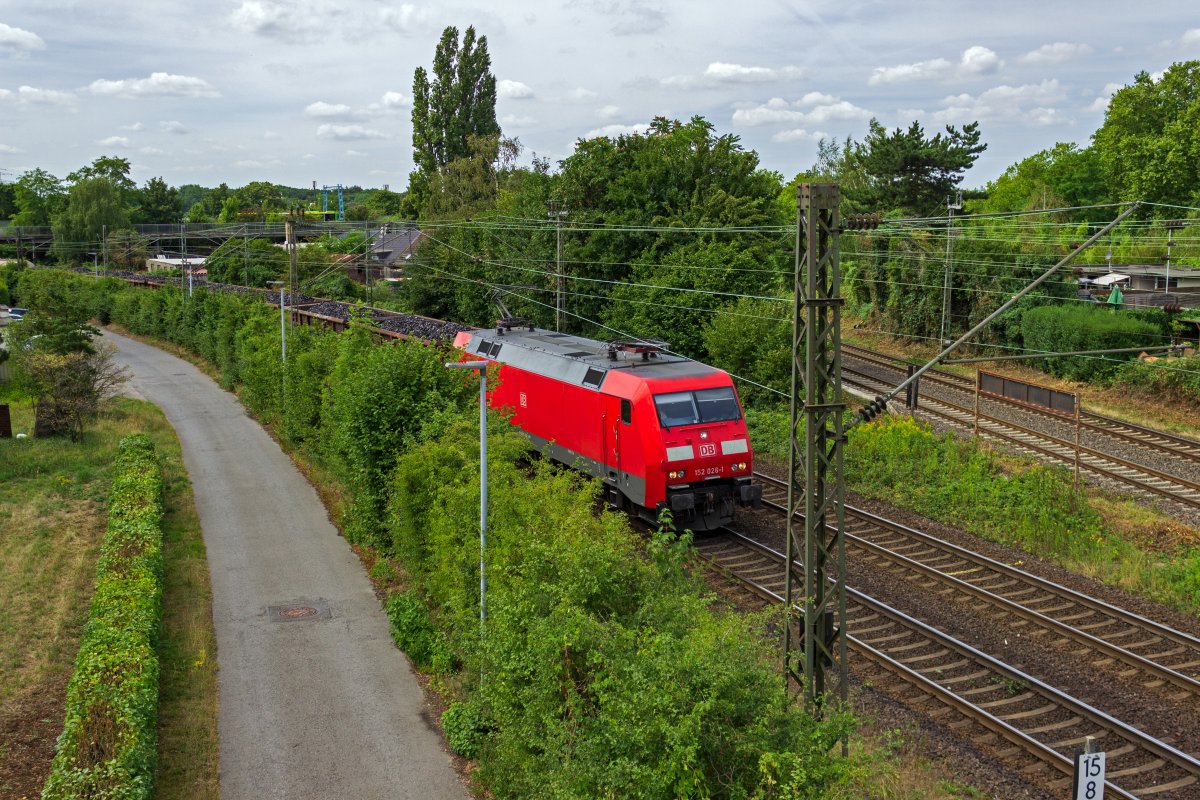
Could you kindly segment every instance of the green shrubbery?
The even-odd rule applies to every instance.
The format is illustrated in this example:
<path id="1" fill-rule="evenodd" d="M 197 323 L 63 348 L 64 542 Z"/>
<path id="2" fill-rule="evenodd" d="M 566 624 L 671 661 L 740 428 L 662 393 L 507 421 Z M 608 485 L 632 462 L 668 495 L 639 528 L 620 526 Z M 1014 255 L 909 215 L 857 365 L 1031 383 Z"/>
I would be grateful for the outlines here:
<path id="1" fill-rule="evenodd" d="M 594 513 L 595 486 L 540 462 L 529 471 L 514 462 L 525 443 L 510 431 L 493 430 L 489 447 L 488 619 L 482 630 L 479 618 L 477 516 L 479 491 L 477 430 L 467 421 L 402 456 L 396 468 L 388 549 L 400 554 L 439 615 L 464 666 L 458 679 L 466 684 L 468 701 L 446 713 L 453 747 L 478 757 L 480 775 L 497 796 L 764 797 L 791 785 L 788 797 L 816 797 L 845 770 L 845 764 L 826 755 L 849 721 L 840 717 L 821 727 L 782 703 L 774 642 L 762 638 L 762 620 L 711 612 L 712 597 L 683 567 L 691 557 L 690 541 L 665 534 L 655 538 L 646 555 L 623 515 Z M 405 621 L 407 632 L 422 627 Z"/>
<path id="2" fill-rule="evenodd" d="M 1192 356 L 1184 358 L 1162 360 L 1151 363 L 1136 361 L 1123 365 L 1115 377 L 1116 384 L 1135 393 L 1144 394 L 1160 403 L 1200 407 L 1200 356 Z"/>
<path id="3" fill-rule="evenodd" d="M 97 570 L 97 583 L 74 674 L 67 688 L 65 723 L 43 798 L 151 798 L 155 771 L 158 694 L 158 661 L 155 646 L 161 615 L 162 535 L 161 478 L 154 446 L 145 435 L 128 436 L 121 444 L 110 496 L 108 525 Z"/>
<path id="4" fill-rule="evenodd" d="M 1200 552 L 1182 547 L 1160 552 L 1146 551 L 1107 523 L 1082 490 L 1075 489 L 1070 471 L 1004 456 L 948 434 L 938 435 L 907 417 L 888 417 L 852 429 L 845 459 L 847 481 L 850 488 L 952 524 L 989 539 L 1016 546 L 1043 557 L 1189 610 L 1200 608 Z"/>
<path id="5" fill-rule="evenodd" d="M 1170 341 L 1163 314 L 1146 314 L 1085 306 L 1042 306 L 1030 309 L 1022 315 L 1021 331 L 1025 348 L 1031 351 L 1064 352 L 1141 347 L 1149 347 Z M 1101 357 L 1074 357 L 1041 359 L 1036 364 L 1051 374 L 1072 380 L 1093 381 L 1110 377 L 1127 361 L 1135 357 L 1135 352 Z"/>

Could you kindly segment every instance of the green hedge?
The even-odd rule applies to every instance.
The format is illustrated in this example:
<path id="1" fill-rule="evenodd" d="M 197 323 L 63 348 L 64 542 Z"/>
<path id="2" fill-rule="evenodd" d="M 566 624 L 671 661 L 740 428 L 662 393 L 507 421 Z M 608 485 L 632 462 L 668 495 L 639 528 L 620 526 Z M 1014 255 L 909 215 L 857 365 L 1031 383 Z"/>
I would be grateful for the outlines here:
<path id="1" fill-rule="evenodd" d="M 447 632 L 439 638 L 410 594 L 394 595 L 388 607 L 397 638 L 436 669 L 439 649 L 450 645 L 464 667 L 452 681 L 462 692 L 443 718 L 449 741 L 458 753 L 476 760 L 477 774 L 495 797 L 824 798 L 845 776 L 850 764 L 828 752 L 852 722 L 837 714 L 822 724 L 783 703 L 776 636 L 764 637 L 765 614 L 748 617 L 718 610 L 712 593 L 691 574 L 691 540 L 671 534 L 657 534 L 647 547 L 622 514 L 595 512 L 599 485 L 540 461 L 531 468 L 516 463 L 526 444 L 501 421 L 489 435 L 488 616 L 482 631 L 479 617 L 478 428 L 466 420 L 401 456 L 396 469 L 388 549 L 402 556 L 415 586 L 437 611 L 433 622 Z"/>
<path id="2" fill-rule="evenodd" d="M 73 675 L 67 690 L 64 730 L 57 742 L 57 751 L 42 797 L 46 800 L 62 798 L 151 798 L 156 758 L 156 731 L 158 700 L 158 661 L 155 645 L 161 619 L 162 574 L 161 477 L 153 443 L 144 435 L 135 435 L 121 441 L 109 502 L 109 520 L 97 569 L 96 588 Z"/>
<path id="3" fill-rule="evenodd" d="M 1025 312 L 1020 323 L 1024 346 L 1032 351 L 1065 352 L 1154 346 L 1169 342 L 1169 333 L 1162 322 L 1151 321 L 1136 312 L 1117 311 L 1104 307 L 1054 305 L 1037 307 Z M 1068 379 L 1085 381 L 1106 379 L 1116 373 L 1122 365 L 1137 354 L 1131 353 L 1097 357 L 1078 357 L 1038 359 L 1037 365 L 1051 374 Z"/>

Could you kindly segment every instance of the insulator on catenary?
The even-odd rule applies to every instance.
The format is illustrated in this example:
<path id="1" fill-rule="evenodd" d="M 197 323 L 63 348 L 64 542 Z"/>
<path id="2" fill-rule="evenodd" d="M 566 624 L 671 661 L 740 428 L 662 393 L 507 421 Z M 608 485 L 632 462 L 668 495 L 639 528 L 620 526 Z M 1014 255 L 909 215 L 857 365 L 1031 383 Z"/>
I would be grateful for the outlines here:
<path id="1" fill-rule="evenodd" d="M 877 397 L 860 410 L 858 416 L 863 422 L 867 422 L 887 410 L 887 400 L 881 396 Z"/>

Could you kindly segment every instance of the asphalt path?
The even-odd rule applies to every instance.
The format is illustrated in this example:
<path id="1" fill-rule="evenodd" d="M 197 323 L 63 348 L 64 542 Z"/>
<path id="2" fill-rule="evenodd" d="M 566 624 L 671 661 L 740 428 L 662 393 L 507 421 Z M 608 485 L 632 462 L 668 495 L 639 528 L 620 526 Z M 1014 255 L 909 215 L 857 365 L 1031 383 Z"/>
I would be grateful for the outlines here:
<path id="1" fill-rule="evenodd" d="M 118 346 L 118 361 L 130 369 L 134 391 L 162 408 L 181 440 L 185 465 L 192 481 L 211 574 L 214 620 L 218 650 L 220 786 L 222 800 L 330 798 L 373 799 L 468 798 L 437 731 L 430 725 L 424 697 L 408 663 L 390 640 L 387 620 L 356 556 L 329 520 L 316 492 L 259 424 L 247 416 L 239 401 L 186 361 L 129 338 L 106 332 L 104 338 Z"/>

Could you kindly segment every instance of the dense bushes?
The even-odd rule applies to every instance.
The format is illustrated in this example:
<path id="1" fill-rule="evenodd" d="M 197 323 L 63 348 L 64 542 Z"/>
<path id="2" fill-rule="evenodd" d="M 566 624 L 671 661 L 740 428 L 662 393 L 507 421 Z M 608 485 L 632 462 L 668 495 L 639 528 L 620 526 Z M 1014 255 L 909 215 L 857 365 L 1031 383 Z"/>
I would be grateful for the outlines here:
<path id="1" fill-rule="evenodd" d="M 1200 355 L 1183 358 L 1148 363 L 1137 361 L 1123 365 L 1115 377 L 1115 382 L 1122 387 L 1136 393 L 1144 394 L 1160 403 L 1200 407 Z"/>
<path id="2" fill-rule="evenodd" d="M 1042 306 L 1025 311 L 1021 321 L 1021 330 L 1025 348 L 1032 351 L 1059 352 L 1145 347 L 1169 342 L 1164 326 L 1128 312 L 1115 312 L 1109 309 L 1084 306 Z M 1137 354 L 1131 353 L 1099 357 L 1080 357 L 1050 358 L 1039 360 L 1039 366 L 1054 375 L 1073 380 L 1095 380 L 1108 377 L 1115 373 L 1123 363 Z"/>
<path id="3" fill-rule="evenodd" d="M 147 436 L 135 435 L 121 441 L 110 497 L 108 526 L 97 569 L 97 583 L 74 674 L 67 688 L 65 725 L 42 798 L 151 798 L 155 771 L 158 694 L 158 659 L 154 648 L 161 617 L 162 574 L 161 479 L 155 449 Z"/>
<path id="4" fill-rule="evenodd" d="M 525 443 L 503 428 L 492 432 L 489 453 L 488 619 L 481 632 L 478 589 L 478 434 L 470 423 L 457 423 L 446 434 L 401 456 L 396 470 L 388 548 L 400 554 L 431 601 L 464 665 L 460 678 L 469 684 L 469 699 L 446 712 L 452 743 L 478 758 L 480 776 L 498 797 L 756 797 L 790 784 L 789 797 L 818 797 L 846 766 L 826 756 L 847 723 L 840 717 L 822 727 L 782 704 L 774 643 L 761 638 L 761 620 L 711 612 L 712 599 L 684 568 L 691 554 L 689 542 L 664 533 L 654 539 L 646 556 L 622 515 L 593 513 L 595 487 L 540 463 L 530 473 L 513 462 Z M 425 653 L 432 638 L 418 621 L 403 624 Z M 395 599 L 388 606 L 395 619 L 408 606 Z"/>

